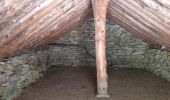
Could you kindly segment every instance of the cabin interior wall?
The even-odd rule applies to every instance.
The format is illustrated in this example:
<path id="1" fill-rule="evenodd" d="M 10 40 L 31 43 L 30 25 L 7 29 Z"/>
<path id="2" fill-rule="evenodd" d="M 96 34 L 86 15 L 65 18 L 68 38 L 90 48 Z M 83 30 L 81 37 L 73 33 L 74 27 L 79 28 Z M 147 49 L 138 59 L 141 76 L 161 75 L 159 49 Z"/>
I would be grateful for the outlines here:
<path id="1" fill-rule="evenodd" d="M 90 20 L 79 27 L 55 42 L 48 45 L 44 47 L 45 49 L 39 51 L 35 50 L 29 50 L 25 52 L 21 55 L 13 57 L 11 57 L 0 62 L 0 99 L 3 98 L 7 100 L 11 100 L 13 98 L 22 91 L 23 88 L 28 86 L 29 84 L 34 82 L 41 77 L 46 70 L 51 66 L 79 67 L 95 67 L 95 51 L 94 28 L 94 24 L 92 20 Z M 125 67 L 132 68 L 139 68 L 143 69 L 144 68 L 155 73 L 155 74 L 160 75 L 166 79 L 170 80 L 170 52 L 162 51 L 149 48 L 147 44 L 136 38 L 130 33 L 118 26 L 110 22 L 107 22 L 107 38 L 106 36 L 107 44 L 107 53 L 108 67 L 115 68 Z"/>
<path id="2" fill-rule="evenodd" d="M 145 60 L 144 69 L 146 69 L 156 74 L 157 75 L 162 77 L 163 78 L 168 80 L 169 82 L 170 80 L 170 52 L 158 50 L 156 49 L 149 49 L 149 47 L 146 51 L 145 56 Z"/>
<path id="3" fill-rule="evenodd" d="M 55 42 L 53 55 L 52 59 L 56 61 L 52 62 L 54 65 L 71 66 L 93 67 L 95 67 L 96 66 L 95 61 L 95 40 L 94 27 L 94 23 L 92 20 L 88 20 L 90 21 L 86 22 L 82 25 L 68 34 L 61 38 Z M 145 51 L 148 45 L 140 40 L 136 38 L 130 33 L 118 26 L 110 22 L 107 22 L 107 33 L 106 37 L 107 51 L 106 50 L 107 55 L 107 59 L 108 67 L 126 67 L 143 68 Z"/>

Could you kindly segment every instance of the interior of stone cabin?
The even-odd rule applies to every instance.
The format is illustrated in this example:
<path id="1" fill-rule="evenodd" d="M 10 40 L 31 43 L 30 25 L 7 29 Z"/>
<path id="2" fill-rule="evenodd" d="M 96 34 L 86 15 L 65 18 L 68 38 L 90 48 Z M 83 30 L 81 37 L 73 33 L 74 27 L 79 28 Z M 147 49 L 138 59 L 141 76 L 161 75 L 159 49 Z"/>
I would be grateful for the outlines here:
<path id="1" fill-rule="evenodd" d="M 170 100 L 170 1 L 166 0 L 0 0 L 0 100 Z"/>

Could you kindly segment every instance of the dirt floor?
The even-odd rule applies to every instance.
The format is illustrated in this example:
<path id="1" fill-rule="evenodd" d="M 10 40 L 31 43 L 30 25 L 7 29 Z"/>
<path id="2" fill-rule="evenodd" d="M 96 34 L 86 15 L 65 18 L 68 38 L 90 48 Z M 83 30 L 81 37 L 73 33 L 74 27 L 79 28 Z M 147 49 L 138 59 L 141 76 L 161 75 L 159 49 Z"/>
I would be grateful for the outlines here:
<path id="1" fill-rule="evenodd" d="M 170 100 L 170 82 L 168 82 L 163 79 L 157 77 L 151 73 L 149 72 L 138 69 L 109 69 L 109 88 L 110 98 L 97 98 L 95 97 L 96 89 L 96 74 L 95 68 L 69 68 L 53 67 L 40 79 L 35 83 L 24 89 L 24 90 L 20 96 L 17 100 Z"/>

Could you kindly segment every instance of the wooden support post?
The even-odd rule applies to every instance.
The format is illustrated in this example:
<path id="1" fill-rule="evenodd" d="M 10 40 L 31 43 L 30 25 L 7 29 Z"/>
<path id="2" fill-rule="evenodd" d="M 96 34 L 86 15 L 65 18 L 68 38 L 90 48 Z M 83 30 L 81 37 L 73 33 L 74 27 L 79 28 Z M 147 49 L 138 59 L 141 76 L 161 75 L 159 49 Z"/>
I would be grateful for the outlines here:
<path id="1" fill-rule="evenodd" d="M 94 16 L 95 24 L 95 33 L 96 49 L 96 58 L 97 74 L 97 97 L 109 97 L 108 92 L 108 84 L 107 80 L 108 82 L 107 70 L 106 53 L 104 52 L 106 52 L 105 48 L 106 50 L 105 36 L 106 28 L 105 30 L 106 22 L 106 17 L 107 7 L 109 0 L 92 0 Z"/>

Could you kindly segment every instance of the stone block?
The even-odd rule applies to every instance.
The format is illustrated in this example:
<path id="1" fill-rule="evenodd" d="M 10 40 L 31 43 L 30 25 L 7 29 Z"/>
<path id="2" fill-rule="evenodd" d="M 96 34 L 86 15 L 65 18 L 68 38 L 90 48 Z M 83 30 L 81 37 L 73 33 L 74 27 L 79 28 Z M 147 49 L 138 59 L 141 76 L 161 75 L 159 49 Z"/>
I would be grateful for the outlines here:
<path id="1" fill-rule="evenodd" d="M 0 76 L 0 86 L 5 83 L 7 82 L 7 76 L 1 75 Z"/>

